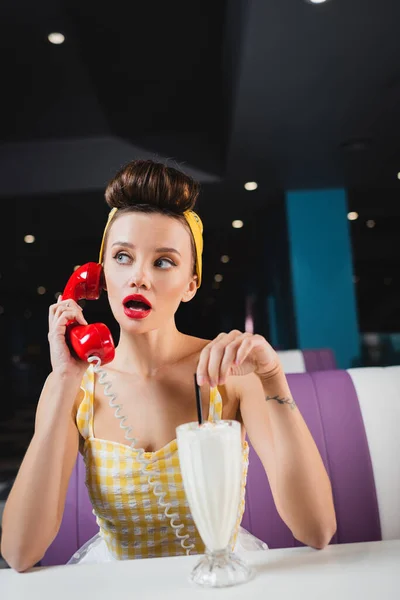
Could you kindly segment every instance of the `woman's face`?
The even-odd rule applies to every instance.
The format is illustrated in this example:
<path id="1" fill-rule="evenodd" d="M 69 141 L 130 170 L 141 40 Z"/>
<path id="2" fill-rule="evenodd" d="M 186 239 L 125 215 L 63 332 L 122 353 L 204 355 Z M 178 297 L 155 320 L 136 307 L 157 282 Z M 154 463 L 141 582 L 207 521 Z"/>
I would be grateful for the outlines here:
<path id="1" fill-rule="evenodd" d="M 193 262 L 190 235 L 182 223 L 175 219 L 161 214 L 129 213 L 116 219 L 109 231 L 104 262 L 104 272 L 109 301 L 114 316 L 122 328 L 129 331 L 142 333 L 162 327 L 166 322 L 170 321 L 182 301 L 189 301 L 196 293 L 196 278 L 193 274 Z M 149 303 L 149 309 L 133 297 L 138 295 Z"/>

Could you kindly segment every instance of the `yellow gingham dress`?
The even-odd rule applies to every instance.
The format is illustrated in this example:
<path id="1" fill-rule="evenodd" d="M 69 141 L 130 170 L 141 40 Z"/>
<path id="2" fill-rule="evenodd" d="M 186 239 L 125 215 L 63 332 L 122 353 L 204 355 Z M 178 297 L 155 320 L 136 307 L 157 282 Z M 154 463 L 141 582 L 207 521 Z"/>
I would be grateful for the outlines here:
<path id="1" fill-rule="evenodd" d="M 86 464 L 86 483 L 101 537 L 103 538 L 112 557 L 118 560 L 182 555 L 186 553 L 158 502 L 148 481 L 148 475 L 142 474 L 143 465 L 137 461 L 137 451 L 132 449 L 126 444 L 95 438 L 93 434 L 93 408 L 95 375 L 92 364 L 85 373 L 81 386 L 85 394 L 77 412 L 76 422 L 80 435 L 80 451 Z M 152 462 L 145 470 L 150 474 L 154 471 L 159 472 L 159 481 L 165 494 L 164 501 L 172 504 L 171 512 L 179 512 L 179 518 L 175 520 L 184 525 L 180 535 L 190 534 L 186 544 L 195 544 L 191 554 L 203 553 L 205 549 L 190 512 L 183 486 L 178 455 L 176 439 L 155 452 L 146 452 L 143 456 Z M 242 499 L 232 544 L 234 546 L 245 507 L 245 489 L 248 465 L 248 445 L 245 441 L 243 445 L 243 464 Z M 213 388 L 210 393 L 209 421 L 220 420 L 222 413 L 222 400 L 217 388 Z M 110 406 L 110 417 L 116 412 Z"/>

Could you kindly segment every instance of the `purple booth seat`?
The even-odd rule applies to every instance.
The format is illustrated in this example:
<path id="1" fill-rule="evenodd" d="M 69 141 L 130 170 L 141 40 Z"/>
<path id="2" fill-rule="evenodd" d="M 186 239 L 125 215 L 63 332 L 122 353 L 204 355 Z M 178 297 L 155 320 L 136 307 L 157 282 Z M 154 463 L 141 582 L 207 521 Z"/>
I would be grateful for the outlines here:
<path id="1" fill-rule="evenodd" d="M 337 531 L 331 543 L 345 543 L 381 540 L 380 522 L 375 485 L 369 449 L 359 403 L 351 377 L 346 371 L 333 371 L 288 375 L 289 384 L 294 398 L 309 428 L 321 455 L 331 481 L 337 520 Z M 247 529 L 267 543 L 270 548 L 288 547 L 301 545 L 294 537 L 278 515 L 264 469 L 255 451 L 251 447 L 246 500 L 246 509 L 242 524 Z"/>
<path id="2" fill-rule="evenodd" d="M 306 372 L 311 372 L 332 370 L 337 369 L 336 359 L 334 353 L 331 349 L 327 348 L 324 348 L 316 350 L 302 350 L 306 369 Z"/>
<path id="3" fill-rule="evenodd" d="M 83 544 L 97 533 L 99 529 L 92 511 L 92 507 L 85 483 L 85 465 L 82 456 L 79 454 L 70 480 L 63 517 L 60 529 L 55 539 L 48 549 L 40 564 L 45 566 L 65 564 L 71 557 Z"/>
<path id="4" fill-rule="evenodd" d="M 290 350 L 278 351 L 278 355 L 280 359 L 285 372 L 286 373 L 299 373 L 332 370 L 337 369 L 337 366 L 334 353 L 331 349 L 325 348 L 320 349 L 306 350 Z"/>
<path id="5" fill-rule="evenodd" d="M 369 450 L 359 403 L 352 380 L 346 371 L 335 371 L 287 375 L 289 384 L 293 395 L 317 445 L 332 483 L 338 528 L 331 543 L 344 543 L 381 540 L 381 531 L 376 492 Z M 86 490 L 83 461 L 79 455 L 71 480 L 61 528 L 42 561 L 42 565 L 64 564 L 81 545 L 98 531 Z M 246 508 L 242 525 L 273 548 L 302 545 L 294 539 L 290 531 L 279 516 L 275 507 L 266 474 L 254 450 L 250 447 L 250 461 L 246 494 Z"/>

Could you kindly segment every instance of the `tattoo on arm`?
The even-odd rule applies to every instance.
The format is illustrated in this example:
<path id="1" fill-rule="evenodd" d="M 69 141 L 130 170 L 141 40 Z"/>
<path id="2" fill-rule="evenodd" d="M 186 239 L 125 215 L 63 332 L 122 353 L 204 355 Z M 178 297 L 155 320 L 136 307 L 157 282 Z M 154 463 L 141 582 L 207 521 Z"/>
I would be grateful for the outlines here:
<path id="1" fill-rule="evenodd" d="M 281 404 L 281 405 L 286 404 L 290 407 L 291 410 L 294 410 L 296 408 L 296 404 L 293 398 L 281 398 L 277 395 L 273 397 L 269 396 L 266 396 L 266 401 L 274 400 Z"/>

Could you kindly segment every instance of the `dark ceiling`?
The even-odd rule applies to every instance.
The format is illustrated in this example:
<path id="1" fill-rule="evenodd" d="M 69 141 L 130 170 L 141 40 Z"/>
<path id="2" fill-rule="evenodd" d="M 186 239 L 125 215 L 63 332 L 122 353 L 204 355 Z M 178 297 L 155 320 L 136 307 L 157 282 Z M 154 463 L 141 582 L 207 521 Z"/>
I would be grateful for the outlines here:
<path id="1" fill-rule="evenodd" d="M 400 326 L 396 311 L 400 298 L 395 283 L 400 264 L 398 243 L 400 170 L 400 43 L 399 39 L 400 3 L 396 0 L 332 0 L 317 6 L 302 0 L 198 0 L 166 2 L 43 0 L 39 2 L 4 0 L 0 5 L 0 30 L 2 86 L 0 120 L 0 198 L 4 223 L 14 222 L 3 234 L 3 256 L 17 257 L 18 268 L 3 260 L 2 270 L 25 273 L 17 286 L 47 285 L 54 293 L 65 279 L 65 274 L 75 263 L 93 259 L 107 211 L 101 196 L 106 182 L 123 163 L 140 156 L 175 161 L 202 182 L 203 191 L 199 206 L 211 243 L 206 253 L 205 301 L 212 303 L 212 281 L 222 252 L 238 257 L 223 268 L 237 286 L 245 280 L 250 258 L 256 259 L 260 248 L 254 246 L 256 222 L 268 217 L 268 207 L 280 200 L 287 189 L 345 186 L 349 191 L 349 206 L 360 213 L 360 221 L 352 223 L 355 273 L 364 283 L 373 272 L 376 301 L 389 294 L 392 309 L 382 310 L 388 329 Z M 361 299 L 361 326 L 368 329 L 377 325 L 369 304 Z M 66 36 L 64 45 L 49 44 L 47 34 L 59 30 Z M 38 240 L 35 247 L 22 244 L 23 235 L 34 231 Z M 245 192 L 243 182 L 255 179 L 259 185 L 257 192 Z M 232 218 L 244 218 L 244 230 L 231 230 Z M 364 225 L 369 217 L 377 220 L 373 231 Z M 371 294 L 367 286 L 363 299 Z"/>
<path id="2" fill-rule="evenodd" d="M 316 6 L 302 0 L 218 0 L 176 0 L 172 2 L 140 2 L 116 0 L 111 4 L 85 0 L 44 0 L 37 2 L 5 0 L 0 5 L 1 62 L 3 87 L 0 129 L 3 157 L 6 153 L 24 173 L 37 168 L 51 154 L 53 166 L 65 164 L 68 175 L 78 189 L 100 186 L 101 176 L 96 180 L 93 172 L 98 153 L 106 153 L 110 171 L 131 153 L 144 151 L 180 161 L 198 171 L 203 181 L 215 178 L 241 182 L 256 178 L 265 189 L 340 186 L 397 186 L 400 122 L 400 50 L 398 38 L 400 3 L 396 0 L 332 0 Z M 60 47 L 48 43 L 47 36 L 50 31 L 62 31 L 67 39 Z M 74 166 L 75 150 L 78 161 L 86 160 L 76 176 L 67 168 Z M 4 193 L 10 174 L 2 173 L 0 193 Z M 30 167 L 22 163 L 27 151 L 32 157 Z M 82 149 L 82 140 L 86 140 L 86 154 Z"/>

